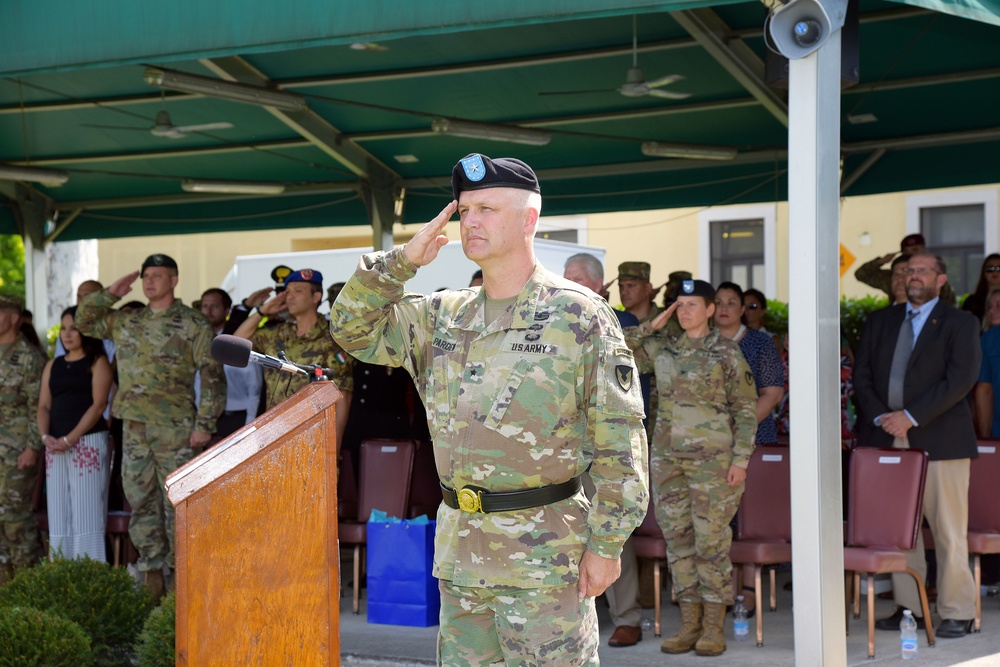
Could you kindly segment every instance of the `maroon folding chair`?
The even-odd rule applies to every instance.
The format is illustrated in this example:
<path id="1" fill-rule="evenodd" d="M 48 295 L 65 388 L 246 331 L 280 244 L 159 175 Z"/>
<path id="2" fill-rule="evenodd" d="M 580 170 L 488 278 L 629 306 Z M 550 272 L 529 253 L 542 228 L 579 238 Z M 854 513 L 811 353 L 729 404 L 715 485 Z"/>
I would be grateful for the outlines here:
<path id="1" fill-rule="evenodd" d="M 354 544 L 353 563 L 353 613 L 359 613 L 361 566 L 364 554 L 363 550 L 367 541 L 367 522 L 373 508 L 383 511 L 389 516 L 406 518 L 415 446 L 413 440 L 387 440 L 372 439 L 361 442 L 360 478 L 358 494 L 358 507 L 356 521 L 339 520 L 338 531 L 340 544 Z"/>
<path id="2" fill-rule="evenodd" d="M 662 589 L 661 570 L 661 561 L 666 562 L 666 547 L 662 532 L 656 522 L 653 502 L 651 498 L 644 520 L 631 536 L 636 556 L 653 560 L 654 570 L 653 582 L 654 586 L 654 633 L 657 638 L 661 633 L 661 593 Z"/>
<path id="3" fill-rule="evenodd" d="M 969 552 L 973 555 L 976 598 L 976 613 L 973 632 L 981 632 L 981 554 L 1000 554 L 1000 504 L 996 499 L 996 489 L 1000 479 L 1000 440 L 982 439 L 978 442 L 979 458 L 971 460 L 969 492 L 968 537 Z"/>
<path id="4" fill-rule="evenodd" d="M 762 576 L 763 566 L 791 562 L 790 471 L 789 448 L 784 446 L 761 445 L 756 447 L 748 466 L 744 492 L 737 520 L 737 534 L 730 547 L 730 558 L 735 566 L 750 565 L 754 567 L 756 622 L 756 646 L 763 646 L 762 597 Z M 770 611 L 776 610 L 776 596 L 775 573 L 773 568 L 770 572 Z M 737 578 L 742 586 L 742 575 Z"/>
<path id="5" fill-rule="evenodd" d="M 868 657 L 874 658 L 874 605 L 875 599 L 874 574 L 907 572 L 917 583 L 929 646 L 933 646 L 935 641 L 925 586 L 920 576 L 906 563 L 906 552 L 915 549 L 922 520 L 922 505 L 928 458 L 925 451 L 913 449 L 858 448 L 852 453 L 847 524 L 847 545 L 844 550 L 845 582 L 848 601 L 852 587 L 860 588 L 860 573 L 867 573 Z"/>

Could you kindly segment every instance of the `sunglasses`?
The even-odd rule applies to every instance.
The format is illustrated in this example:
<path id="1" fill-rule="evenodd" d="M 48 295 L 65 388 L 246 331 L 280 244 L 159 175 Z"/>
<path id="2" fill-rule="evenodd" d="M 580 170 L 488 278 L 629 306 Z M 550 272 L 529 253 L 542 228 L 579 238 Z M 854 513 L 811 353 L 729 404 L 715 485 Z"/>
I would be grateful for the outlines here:
<path id="1" fill-rule="evenodd" d="M 984 272 L 990 273 L 999 272 L 1000 272 L 1000 266 L 986 266 L 988 267 L 984 267 Z"/>
<path id="2" fill-rule="evenodd" d="M 750 303 L 745 305 L 745 307 L 749 309 L 754 310 L 761 308 L 761 305 L 756 303 Z"/>

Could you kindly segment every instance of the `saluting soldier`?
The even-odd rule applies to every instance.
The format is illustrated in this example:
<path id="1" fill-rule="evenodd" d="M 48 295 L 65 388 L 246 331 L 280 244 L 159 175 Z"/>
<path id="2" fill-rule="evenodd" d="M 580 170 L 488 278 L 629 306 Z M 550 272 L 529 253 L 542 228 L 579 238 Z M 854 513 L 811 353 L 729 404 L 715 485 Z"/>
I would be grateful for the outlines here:
<path id="1" fill-rule="evenodd" d="M 42 553 L 39 536 L 31 505 L 38 474 L 38 452 L 44 448 L 36 421 L 41 376 L 46 361 L 42 353 L 27 340 L 19 330 L 24 301 L 19 297 L 0 295 L 0 584 L 12 576 L 13 568 L 33 565 Z"/>
<path id="2" fill-rule="evenodd" d="M 365 255 L 335 304 L 330 325 L 344 348 L 365 362 L 404 367 L 412 376 L 424 402 L 445 501 L 438 509 L 434 572 L 441 590 L 440 665 L 538 664 L 598 665 L 598 631 L 594 600 L 619 575 L 621 546 L 643 517 L 648 501 L 646 441 L 642 426 L 642 401 L 633 360 L 611 308 L 598 295 L 542 268 L 532 249 L 541 203 L 539 184 L 531 168 L 519 160 L 471 154 L 453 168 L 453 201 L 403 247 Z M 435 258 L 446 241 L 445 225 L 458 210 L 464 254 L 483 268 L 484 287 L 422 295 L 404 292 L 404 283 Z M 591 504 L 581 490 L 580 476 L 589 468 L 597 490 Z"/>
<path id="3" fill-rule="evenodd" d="M 756 431 L 756 390 L 752 372 L 738 346 L 709 325 L 714 310 L 715 289 L 702 280 L 683 280 L 674 303 L 647 325 L 626 328 L 626 339 L 635 352 L 639 372 L 655 372 L 660 394 L 657 419 L 650 456 L 651 480 L 657 522 L 663 532 L 676 596 L 680 606 L 683 627 L 661 645 L 662 652 L 676 654 L 695 650 L 698 655 L 719 656 L 726 648 L 724 626 L 726 607 L 733 599 L 729 553 L 732 535 L 729 525 L 741 498 Z M 675 311 L 683 332 L 680 336 L 668 333 L 664 328 Z"/>
<path id="4" fill-rule="evenodd" d="M 165 593 L 164 568 L 174 568 L 174 510 L 164 491 L 165 479 L 171 472 L 193 458 L 195 451 L 208 443 L 226 403 L 226 385 L 223 367 L 209 356 L 214 332 L 205 316 L 176 300 L 173 293 L 178 282 L 177 262 L 165 254 L 153 254 L 144 261 L 139 272 L 128 273 L 108 287 L 85 297 L 79 304 L 75 322 L 82 333 L 116 343 L 119 386 L 112 403 L 112 414 L 124 421 L 122 478 L 124 493 L 132 509 L 129 534 L 139 553 L 138 570 L 145 572 L 145 583 L 156 600 Z M 133 310 L 112 310 L 112 305 L 131 291 L 133 282 L 139 277 L 149 307 Z M 195 373 L 200 372 L 200 398 L 196 404 Z"/>
<path id="5" fill-rule="evenodd" d="M 330 380 L 334 381 L 343 396 L 336 402 L 336 442 L 339 451 L 348 421 L 353 389 L 353 361 L 334 340 L 326 320 L 317 312 L 323 297 L 323 277 L 320 271 L 306 268 L 288 273 L 284 279 L 283 290 L 270 298 L 271 289 L 263 289 L 253 293 L 247 300 L 247 305 L 251 307 L 250 314 L 233 334 L 253 341 L 256 351 L 275 357 L 286 356 L 288 360 L 295 363 L 319 366 L 330 371 Z M 264 373 L 266 400 L 266 409 L 270 410 L 310 382 L 306 375 L 292 375 L 273 370 Z M 282 312 L 287 312 L 292 319 L 267 328 L 258 328 L 264 317 L 275 318 Z"/>

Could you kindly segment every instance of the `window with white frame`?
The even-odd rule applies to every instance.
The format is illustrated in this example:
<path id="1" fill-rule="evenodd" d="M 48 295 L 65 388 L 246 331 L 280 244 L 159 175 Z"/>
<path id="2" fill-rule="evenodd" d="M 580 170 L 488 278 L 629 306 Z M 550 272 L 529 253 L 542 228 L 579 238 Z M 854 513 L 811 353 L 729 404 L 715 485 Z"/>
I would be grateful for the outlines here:
<path id="1" fill-rule="evenodd" d="M 586 245 L 587 241 L 587 216 L 566 216 L 564 217 L 543 217 L 539 219 L 535 238 L 559 241 Z"/>
<path id="2" fill-rule="evenodd" d="M 697 277 L 709 280 L 714 284 L 728 280 L 736 283 L 745 289 L 754 287 L 773 299 L 776 291 L 776 207 L 772 204 L 765 205 L 712 208 L 699 212 L 699 268 Z"/>
<path id="3" fill-rule="evenodd" d="M 764 289 L 764 226 L 762 219 L 711 221 L 711 282 L 716 285 L 724 281 L 731 281 L 746 289 L 751 288 Z"/>
<path id="4" fill-rule="evenodd" d="M 948 270 L 948 280 L 957 296 L 975 291 L 984 256 L 997 250 L 997 190 L 979 190 L 975 191 L 945 192 L 911 196 L 907 200 L 907 233 L 922 233 L 927 243 L 927 250 L 943 257 Z"/>

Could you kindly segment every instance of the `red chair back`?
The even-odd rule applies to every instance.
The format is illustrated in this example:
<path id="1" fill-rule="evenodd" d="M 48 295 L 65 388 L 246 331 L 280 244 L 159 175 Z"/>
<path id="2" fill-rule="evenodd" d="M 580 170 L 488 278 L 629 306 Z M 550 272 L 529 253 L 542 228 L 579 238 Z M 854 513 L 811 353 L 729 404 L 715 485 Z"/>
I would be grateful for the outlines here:
<path id="1" fill-rule="evenodd" d="M 922 505 L 928 458 L 925 451 L 914 449 L 889 449 L 860 447 L 852 452 L 847 525 L 847 545 L 853 547 L 883 547 L 901 550 L 913 550 L 915 546 L 922 519 Z"/>
<path id="2" fill-rule="evenodd" d="M 651 497 L 650 499 L 647 512 L 640 526 L 635 530 L 633 534 L 639 536 L 659 538 L 662 539 L 662 532 L 656 521 L 653 501 Z"/>
<path id="3" fill-rule="evenodd" d="M 412 473 L 415 448 L 415 443 L 411 440 L 394 440 L 370 439 L 361 442 L 360 480 L 358 496 L 358 522 L 367 522 L 372 510 L 377 508 L 392 517 L 407 518 L 410 484 Z"/>
<path id="4" fill-rule="evenodd" d="M 755 448 L 748 467 L 744 493 L 741 501 L 737 524 L 737 538 L 741 540 L 779 541 L 791 542 L 790 451 L 786 446 L 760 445 Z"/>
<path id="5" fill-rule="evenodd" d="M 979 457 L 971 461 L 970 471 L 968 528 L 969 532 L 1000 533 L 1000 504 L 996 499 L 997 490 L 1000 483 L 1000 440 L 983 439 L 978 442 Z"/>
<path id="6" fill-rule="evenodd" d="M 418 444 L 415 454 L 410 492 L 409 509 L 409 517 L 413 518 L 425 514 L 433 520 L 443 497 L 434 457 L 432 442 L 423 442 Z"/>

